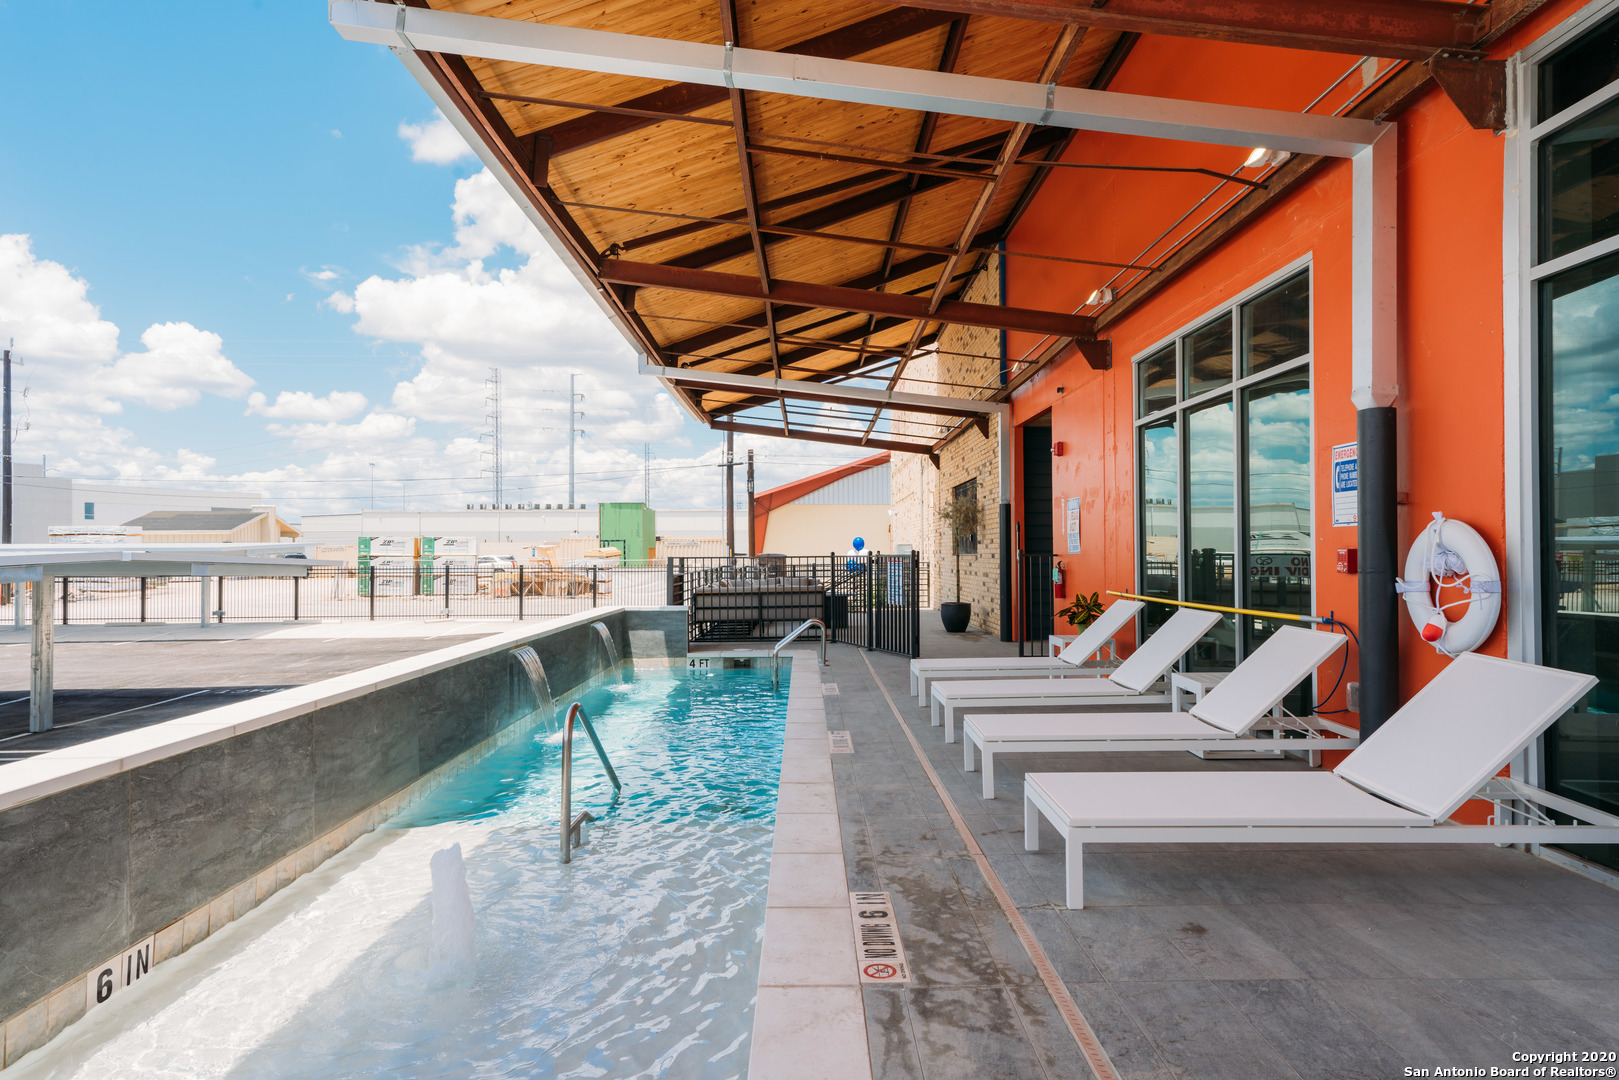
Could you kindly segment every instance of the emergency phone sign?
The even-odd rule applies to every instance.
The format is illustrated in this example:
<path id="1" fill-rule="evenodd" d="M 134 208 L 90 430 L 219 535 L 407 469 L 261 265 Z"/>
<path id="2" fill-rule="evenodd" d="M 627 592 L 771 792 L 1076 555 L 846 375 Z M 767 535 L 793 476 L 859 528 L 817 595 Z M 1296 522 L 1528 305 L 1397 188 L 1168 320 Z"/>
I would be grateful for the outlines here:
<path id="1" fill-rule="evenodd" d="M 1354 443 L 1333 446 L 1331 450 L 1331 482 L 1332 526 L 1356 526 L 1358 522 L 1358 445 Z"/>

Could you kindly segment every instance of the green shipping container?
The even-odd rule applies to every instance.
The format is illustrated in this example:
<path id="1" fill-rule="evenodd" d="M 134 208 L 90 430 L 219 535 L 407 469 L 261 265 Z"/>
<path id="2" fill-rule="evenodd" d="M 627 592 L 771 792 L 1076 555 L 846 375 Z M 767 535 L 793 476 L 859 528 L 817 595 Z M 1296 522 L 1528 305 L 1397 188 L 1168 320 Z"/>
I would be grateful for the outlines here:
<path id="1" fill-rule="evenodd" d="M 626 502 L 612 503 L 604 502 L 599 504 L 599 546 L 617 548 L 622 552 L 624 563 L 639 562 L 651 559 L 655 553 L 656 539 L 655 511 L 645 504 L 638 502 Z"/>

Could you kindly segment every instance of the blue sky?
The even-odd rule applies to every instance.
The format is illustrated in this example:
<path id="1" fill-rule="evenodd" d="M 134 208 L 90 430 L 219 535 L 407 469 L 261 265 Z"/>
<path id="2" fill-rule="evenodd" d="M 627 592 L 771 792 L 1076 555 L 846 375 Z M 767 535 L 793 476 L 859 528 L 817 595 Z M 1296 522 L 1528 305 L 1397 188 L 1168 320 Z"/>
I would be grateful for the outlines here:
<path id="1" fill-rule="evenodd" d="M 0 0 L 0 39 L 8 43 L 0 94 L 0 338 L 15 337 L 29 429 L 15 443 L 19 461 L 48 457 L 52 472 L 263 491 L 296 514 L 354 509 L 368 501 L 373 461 L 379 504 L 454 505 L 489 497 L 478 436 L 485 427 L 484 380 L 492 364 L 502 368 L 508 501 L 559 501 L 565 494 L 567 372 L 581 372 L 580 500 L 639 498 L 642 443 L 653 445 L 655 506 L 718 505 L 717 436 L 684 417 L 653 381 L 631 376 L 633 356 L 388 51 L 338 39 L 320 3 L 147 4 Z M 826 446 L 738 440 L 759 450 L 762 488 L 854 456 Z"/>

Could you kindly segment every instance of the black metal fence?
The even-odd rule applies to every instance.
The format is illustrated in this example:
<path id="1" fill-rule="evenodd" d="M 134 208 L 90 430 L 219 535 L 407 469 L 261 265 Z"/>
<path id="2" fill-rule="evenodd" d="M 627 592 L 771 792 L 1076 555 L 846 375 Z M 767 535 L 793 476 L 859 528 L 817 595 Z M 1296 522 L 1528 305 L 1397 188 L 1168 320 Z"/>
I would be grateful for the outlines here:
<path id="1" fill-rule="evenodd" d="M 515 620 L 556 617 L 607 605 L 656 606 L 668 603 L 668 572 L 664 566 L 647 564 L 627 567 L 533 568 L 448 567 L 431 570 L 310 566 L 307 578 L 168 577 L 164 578 L 57 578 L 53 585 L 52 620 L 63 623 L 122 623 L 231 622 L 481 618 Z M 17 618 L 9 588 L 0 595 L 0 622 Z"/>
<path id="2" fill-rule="evenodd" d="M 825 622 L 830 640 L 915 657 L 920 651 L 920 607 L 927 590 L 926 567 L 915 554 L 899 555 L 871 553 L 854 556 L 764 556 L 756 560 L 715 558 L 671 559 L 668 567 L 670 601 L 688 607 L 689 640 L 703 642 L 780 640 L 810 618 Z M 815 630 L 804 635 L 813 640 Z"/>
<path id="3" fill-rule="evenodd" d="M 1049 639 L 1054 627 L 1056 604 L 1054 596 L 1052 574 L 1056 556 L 1052 554 L 1018 551 L 1016 560 L 1015 581 L 1017 612 L 1015 621 L 1018 631 L 1020 656 L 1044 656 L 1049 654 Z"/>

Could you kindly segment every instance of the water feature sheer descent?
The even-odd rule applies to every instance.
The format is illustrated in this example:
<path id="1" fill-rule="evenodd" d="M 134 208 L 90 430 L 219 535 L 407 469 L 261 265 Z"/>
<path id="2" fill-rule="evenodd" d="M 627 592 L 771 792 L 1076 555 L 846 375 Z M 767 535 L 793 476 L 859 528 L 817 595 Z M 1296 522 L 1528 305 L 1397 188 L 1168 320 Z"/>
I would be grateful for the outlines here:
<path id="1" fill-rule="evenodd" d="M 511 651 L 511 655 L 526 671 L 540 707 L 548 719 L 555 719 L 556 705 L 543 664 L 532 646 L 525 645 Z"/>
<path id="2" fill-rule="evenodd" d="M 619 651 L 609 630 L 603 622 L 598 621 L 592 624 L 605 646 L 608 656 L 608 670 L 615 674 L 618 682 L 622 683 L 626 681 L 624 675 Z"/>

